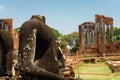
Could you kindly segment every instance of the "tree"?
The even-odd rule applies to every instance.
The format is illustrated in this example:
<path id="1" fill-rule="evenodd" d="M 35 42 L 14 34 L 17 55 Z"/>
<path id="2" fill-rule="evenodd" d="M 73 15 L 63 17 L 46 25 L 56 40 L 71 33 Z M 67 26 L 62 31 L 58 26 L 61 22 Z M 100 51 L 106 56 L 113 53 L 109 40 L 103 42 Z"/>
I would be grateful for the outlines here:
<path id="1" fill-rule="evenodd" d="M 62 43 L 62 47 L 64 47 L 69 46 L 71 53 L 77 52 L 75 51 L 78 50 L 78 41 L 79 37 L 78 32 L 72 32 L 74 33 L 69 33 L 71 34 L 64 35 L 59 38 L 60 44 L 61 45 Z M 63 43 L 64 43 L 64 44 L 63 45 Z"/>
<path id="2" fill-rule="evenodd" d="M 61 48 L 66 48 L 68 44 L 67 40 L 67 38 L 68 40 L 67 35 L 63 35 L 59 37 L 58 40 L 59 44 Z"/>
<path id="3" fill-rule="evenodd" d="M 120 41 L 120 27 L 114 27 L 114 41 L 116 42 Z"/>
<path id="4" fill-rule="evenodd" d="M 72 53 L 77 51 L 75 50 L 78 50 L 78 45 L 79 47 L 78 42 L 79 37 L 78 32 L 74 32 L 68 35 L 68 45 L 72 48 L 70 49 Z"/>
<path id="5" fill-rule="evenodd" d="M 60 34 L 58 30 L 51 27 L 51 29 L 54 35 L 56 41 L 58 38 L 59 37 L 63 34 Z"/>

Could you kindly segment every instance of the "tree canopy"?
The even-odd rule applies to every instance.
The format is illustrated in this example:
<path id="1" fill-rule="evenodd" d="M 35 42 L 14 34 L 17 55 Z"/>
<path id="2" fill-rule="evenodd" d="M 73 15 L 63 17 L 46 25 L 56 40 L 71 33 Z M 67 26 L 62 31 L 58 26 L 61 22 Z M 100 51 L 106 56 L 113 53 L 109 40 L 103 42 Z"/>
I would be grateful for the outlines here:
<path id="1" fill-rule="evenodd" d="M 79 46 L 78 41 L 79 37 L 78 32 L 74 32 L 66 35 L 64 35 L 60 37 L 59 38 L 60 43 L 61 47 L 67 47 L 67 45 L 70 49 L 71 53 L 77 52 L 75 51 L 78 50 L 78 44 Z"/>
<path id="2" fill-rule="evenodd" d="M 114 27 L 114 40 L 115 42 L 119 42 L 120 40 L 120 27 Z"/>
<path id="3" fill-rule="evenodd" d="M 59 37 L 63 34 L 60 34 L 58 30 L 51 27 L 51 29 L 53 33 L 56 40 L 59 38 L 57 37 Z"/>

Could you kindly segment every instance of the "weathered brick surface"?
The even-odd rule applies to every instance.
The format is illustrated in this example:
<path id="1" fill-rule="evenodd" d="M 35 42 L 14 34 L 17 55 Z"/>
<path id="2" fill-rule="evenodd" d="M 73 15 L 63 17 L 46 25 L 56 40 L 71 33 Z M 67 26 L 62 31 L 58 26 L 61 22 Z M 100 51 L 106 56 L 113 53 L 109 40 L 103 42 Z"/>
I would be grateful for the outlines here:
<path id="1" fill-rule="evenodd" d="M 7 19 L 0 19 L 0 29 L 6 30 L 6 27 L 4 26 L 8 26 L 8 30 L 12 37 L 13 37 L 14 49 L 14 50 L 18 50 L 18 40 L 19 42 L 18 36 L 19 36 L 18 32 L 16 32 L 13 28 L 13 19 L 9 19 L 11 18 Z"/>
<path id="2" fill-rule="evenodd" d="M 85 53 L 89 54 L 87 53 L 94 54 L 92 53 L 96 54 L 97 53 L 96 57 L 97 56 L 106 56 L 107 53 L 109 53 L 109 55 L 113 53 L 119 54 L 117 53 L 119 52 L 120 54 L 120 49 L 119 45 L 120 43 L 114 43 L 114 39 L 113 36 L 114 38 L 113 22 L 113 18 L 109 17 L 108 17 L 101 15 L 96 14 L 95 17 L 95 22 L 84 22 L 83 24 L 79 25 L 79 52 L 81 53 Z"/>

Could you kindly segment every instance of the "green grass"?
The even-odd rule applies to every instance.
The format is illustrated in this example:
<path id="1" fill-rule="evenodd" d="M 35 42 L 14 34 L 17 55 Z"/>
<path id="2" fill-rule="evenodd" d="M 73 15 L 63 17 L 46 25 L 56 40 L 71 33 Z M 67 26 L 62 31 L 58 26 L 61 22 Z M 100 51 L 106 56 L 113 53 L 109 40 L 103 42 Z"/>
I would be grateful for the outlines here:
<path id="1" fill-rule="evenodd" d="M 76 77 L 80 77 L 84 80 L 120 80 L 120 76 L 117 76 L 116 75 L 117 73 L 112 73 L 112 72 L 108 66 L 109 65 L 107 65 L 104 63 L 98 63 L 94 64 L 90 63 L 86 64 L 85 63 L 81 64 L 78 68 L 77 66 L 74 70 L 76 74 L 76 76 Z M 76 73 L 81 73 L 79 74 Z M 120 75 L 120 73 L 117 74 L 119 74 Z"/>
<path id="2" fill-rule="evenodd" d="M 101 75 L 88 75 L 84 74 L 83 76 L 83 73 L 80 77 L 84 80 L 120 80 L 120 76 L 108 75 L 105 76 Z"/>

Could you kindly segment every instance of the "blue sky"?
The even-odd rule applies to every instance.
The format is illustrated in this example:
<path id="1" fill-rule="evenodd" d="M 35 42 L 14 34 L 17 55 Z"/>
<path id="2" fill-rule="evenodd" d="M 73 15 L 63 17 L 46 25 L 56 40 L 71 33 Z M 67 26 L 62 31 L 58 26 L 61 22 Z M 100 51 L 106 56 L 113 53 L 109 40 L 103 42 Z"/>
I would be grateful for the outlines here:
<path id="1" fill-rule="evenodd" d="M 98 14 L 114 18 L 114 26 L 120 26 L 120 0 L 0 0 L 0 18 L 13 18 L 13 24 L 14 28 L 20 27 L 24 21 L 29 20 L 32 15 L 43 15 L 46 17 L 46 21 L 49 26 L 54 28 L 58 30 L 59 30 L 60 33 L 64 34 L 68 34 L 73 32 L 78 31 L 78 25 L 79 25 L 84 22 L 89 21 L 94 22 L 94 18 L 95 14 Z"/>

